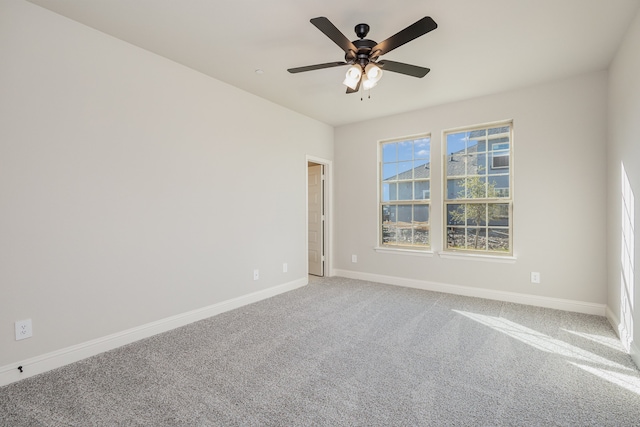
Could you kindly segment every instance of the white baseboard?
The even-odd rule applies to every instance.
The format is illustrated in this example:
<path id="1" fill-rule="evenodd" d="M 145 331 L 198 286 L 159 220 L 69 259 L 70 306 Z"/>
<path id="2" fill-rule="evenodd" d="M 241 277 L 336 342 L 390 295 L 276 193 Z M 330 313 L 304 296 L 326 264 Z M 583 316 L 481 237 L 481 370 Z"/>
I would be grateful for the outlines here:
<path id="1" fill-rule="evenodd" d="M 630 350 L 630 355 L 636 366 L 640 369 L 640 348 L 637 346 L 635 341 L 631 343 Z"/>
<path id="2" fill-rule="evenodd" d="M 605 305 L 579 301 L 547 297 L 481 288 L 477 288 L 471 287 L 404 278 L 336 269 L 334 272 L 336 276 L 370 281 L 387 284 L 466 296 L 509 302 L 555 309 L 602 316 L 605 316 Z"/>
<path id="3" fill-rule="evenodd" d="M 605 314 L 610 324 L 619 338 L 621 337 L 620 328 L 621 323 L 617 315 L 611 310 L 609 306 L 606 306 Z"/>
<path id="4" fill-rule="evenodd" d="M 609 322 L 616 333 L 619 339 L 622 339 L 622 324 L 617 315 L 607 306 L 606 309 L 606 316 Z M 637 345 L 633 340 L 629 346 L 629 353 L 636 366 L 640 369 L 640 349 Z"/>
<path id="5" fill-rule="evenodd" d="M 4 385 L 42 373 L 101 353 L 167 331 L 232 310 L 286 292 L 299 288 L 308 284 L 308 276 L 293 281 L 205 307 L 177 315 L 86 342 L 38 356 L 19 362 L 0 367 L 0 386 Z M 22 373 L 17 369 L 20 365 L 23 369 Z"/>

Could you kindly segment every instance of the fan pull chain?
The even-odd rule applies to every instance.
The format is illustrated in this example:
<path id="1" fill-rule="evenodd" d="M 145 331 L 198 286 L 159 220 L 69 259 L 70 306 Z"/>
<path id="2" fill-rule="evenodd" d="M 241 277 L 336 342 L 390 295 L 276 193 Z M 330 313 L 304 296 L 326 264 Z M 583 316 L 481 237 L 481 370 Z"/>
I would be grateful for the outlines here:
<path id="1" fill-rule="evenodd" d="M 367 99 L 371 99 L 371 89 L 369 89 L 367 93 L 368 93 Z M 365 89 L 361 89 L 361 101 L 363 101 L 363 97 L 362 93 L 364 90 Z"/>

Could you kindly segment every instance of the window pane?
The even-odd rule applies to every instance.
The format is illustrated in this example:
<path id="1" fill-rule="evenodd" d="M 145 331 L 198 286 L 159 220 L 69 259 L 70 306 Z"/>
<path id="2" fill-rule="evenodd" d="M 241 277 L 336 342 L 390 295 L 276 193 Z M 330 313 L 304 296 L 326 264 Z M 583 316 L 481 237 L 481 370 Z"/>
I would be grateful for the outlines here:
<path id="1" fill-rule="evenodd" d="M 425 138 L 414 141 L 414 159 L 426 159 L 428 163 L 430 156 L 430 139 Z"/>
<path id="2" fill-rule="evenodd" d="M 413 182 L 409 181 L 410 182 L 402 182 L 398 183 L 398 200 L 413 200 Z"/>
<path id="3" fill-rule="evenodd" d="M 465 204 L 449 204 L 447 207 L 447 226 L 454 225 L 460 225 L 464 224 L 465 220 Z"/>
<path id="4" fill-rule="evenodd" d="M 429 178 L 430 172 L 430 166 L 427 160 L 423 159 L 424 160 L 418 160 L 414 161 L 413 166 L 413 179 L 422 179 Z"/>
<path id="5" fill-rule="evenodd" d="M 466 165 L 465 161 L 466 155 L 463 153 L 452 154 L 447 156 L 447 163 L 446 168 L 447 176 L 463 176 L 466 172 Z"/>
<path id="6" fill-rule="evenodd" d="M 414 223 L 419 224 L 426 226 L 429 220 L 429 205 L 413 205 L 413 219 Z"/>
<path id="7" fill-rule="evenodd" d="M 397 205 L 384 205 L 382 209 L 383 218 L 383 222 L 386 223 L 395 223 L 397 220 Z"/>
<path id="8" fill-rule="evenodd" d="M 475 130 L 471 131 L 468 133 L 469 137 L 469 139 L 475 139 L 482 138 L 486 137 L 487 133 L 487 130 L 485 129 L 478 129 L 480 130 Z"/>
<path id="9" fill-rule="evenodd" d="M 486 249 L 486 228 L 467 228 L 466 245 L 466 249 L 482 250 Z"/>
<path id="10" fill-rule="evenodd" d="M 398 205 L 398 223 L 402 223 L 402 225 L 410 225 L 412 222 L 412 210 L 413 206 L 411 205 Z"/>
<path id="11" fill-rule="evenodd" d="M 446 153 L 449 155 L 456 153 L 464 153 L 466 146 L 466 136 L 464 132 L 460 133 L 456 133 L 447 135 L 447 149 Z"/>
<path id="12" fill-rule="evenodd" d="M 456 227 L 449 227 L 447 230 L 447 248 L 460 249 L 464 248 L 465 240 L 465 229 Z"/>
<path id="13" fill-rule="evenodd" d="M 410 162 L 399 162 L 398 165 L 398 172 L 397 179 L 402 180 L 408 180 L 413 179 L 413 162 L 409 161 Z"/>
<path id="14" fill-rule="evenodd" d="M 396 212 L 397 208 L 396 205 L 385 205 L 382 209 L 382 217 L 383 221 L 382 226 L 382 243 L 395 243 L 396 239 Z"/>
<path id="15" fill-rule="evenodd" d="M 397 163 L 391 163 L 389 164 L 383 164 L 383 174 L 382 178 L 386 181 L 391 180 L 396 180 L 397 178 L 398 171 L 397 170 Z"/>
<path id="16" fill-rule="evenodd" d="M 509 175 L 502 175 L 500 176 L 491 176 L 489 179 L 490 186 L 489 197 L 509 197 Z"/>
<path id="17" fill-rule="evenodd" d="M 397 232 L 395 224 L 383 224 L 382 229 L 382 243 L 385 244 L 393 244 L 396 242 Z"/>
<path id="18" fill-rule="evenodd" d="M 503 204 L 488 204 L 489 220 L 489 226 L 502 226 L 509 227 L 509 205 L 505 203 Z"/>
<path id="19" fill-rule="evenodd" d="M 472 199 L 485 198 L 487 197 L 487 186 L 485 177 L 472 177 L 465 180 L 460 180 L 463 187 L 460 193 L 460 198 L 464 193 L 464 197 Z"/>
<path id="20" fill-rule="evenodd" d="M 398 143 L 398 161 L 408 160 L 412 160 L 413 158 L 413 142 L 411 141 L 404 141 Z"/>
<path id="21" fill-rule="evenodd" d="M 486 225 L 487 211 L 487 205 L 485 204 L 472 203 L 466 205 L 466 215 L 467 225 L 472 225 L 479 226 Z"/>
<path id="22" fill-rule="evenodd" d="M 467 167 L 466 171 L 467 175 L 485 175 L 487 172 L 487 167 L 486 163 L 487 155 L 485 154 L 469 154 L 466 158 Z"/>
<path id="23" fill-rule="evenodd" d="M 382 153 L 382 159 L 383 163 L 389 162 L 393 162 L 397 161 L 397 144 L 393 143 L 389 143 L 387 144 L 383 144 Z"/>
<path id="24" fill-rule="evenodd" d="M 419 245 L 429 245 L 429 227 L 428 223 L 429 217 L 429 205 L 413 205 L 413 225 L 412 229 L 413 235 L 413 243 Z"/>
<path id="25" fill-rule="evenodd" d="M 497 229 L 489 228 L 488 250 L 493 251 L 502 251 L 507 252 L 509 249 L 509 231 L 507 228 L 503 229 Z"/>
<path id="26" fill-rule="evenodd" d="M 430 182 L 428 181 L 416 181 L 415 184 L 415 199 L 418 200 L 430 199 Z"/>
<path id="27" fill-rule="evenodd" d="M 412 215 L 412 205 L 398 205 L 398 212 L 397 235 L 397 240 L 399 244 L 413 244 Z"/>
<path id="28" fill-rule="evenodd" d="M 430 235 L 429 231 L 428 226 L 416 225 L 413 228 L 413 238 L 414 244 L 428 246 L 430 241 Z"/>
<path id="29" fill-rule="evenodd" d="M 467 144 L 467 153 L 473 153 L 482 152 L 486 150 L 485 147 L 484 139 L 481 143 L 482 144 L 480 148 L 478 147 L 479 141 L 475 140 L 469 140 Z"/>
<path id="30" fill-rule="evenodd" d="M 384 202 L 397 200 L 397 184 L 395 183 L 384 183 L 383 186 L 383 190 L 382 199 Z"/>
<path id="31" fill-rule="evenodd" d="M 498 127 L 489 129 L 488 132 L 489 135 L 493 135 L 505 133 L 508 133 L 510 128 L 509 126 L 501 126 L 503 127 Z"/>
<path id="32" fill-rule="evenodd" d="M 447 179 L 447 199 L 465 198 L 464 187 L 464 180 L 458 179 Z"/>
<path id="33" fill-rule="evenodd" d="M 479 153 L 486 152 L 486 130 L 477 130 L 469 132 L 469 139 L 467 151 L 472 152 Z"/>

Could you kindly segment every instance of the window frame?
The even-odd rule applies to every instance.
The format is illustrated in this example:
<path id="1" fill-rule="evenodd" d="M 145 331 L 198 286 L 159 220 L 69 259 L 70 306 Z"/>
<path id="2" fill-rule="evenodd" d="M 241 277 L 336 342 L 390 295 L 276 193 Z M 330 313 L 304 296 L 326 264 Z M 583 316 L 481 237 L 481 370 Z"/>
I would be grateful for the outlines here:
<path id="1" fill-rule="evenodd" d="M 514 157 L 513 120 L 507 120 L 443 130 L 441 140 L 442 160 L 440 177 L 442 188 L 442 195 L 440 199 L 442 204 L 442 254 L 466 255 L 487 257 L 510 258 L 514 256 L 513 236 L 514 224 L 513 210 L 514 202 L 513 155 Z M 453 157 L 454 153 L 448 154 L 448 136 L 453 134 L 479 131 L 486 130 L 486 134 L 484 138 L 486 145 L 484 152 L 480 152 L 474 156 L 486 155 L 485 165 L 489 170 L 484 174 L 469 174 L 468 166 L 465 166 L 465 175 L 448 175 L 448 158 Z M 508 196 L 504 196 L 504 188 L 492 188 L 499 193 L 493 197 L 458 197 L 450 198 L 448 185 L 451 179 L 467 179 L 477 177 L 481 181 L 485 177 L 485 184 L 492 175 L 508 176 Z M 483 248 L 468 248 L 469 229 L 484 230 L 483 237 L 495 230 L 508 229 L 508 251 L 489 250 L 489 243 L 487 238 Z M 451 226 L 449 219 L 449 206 L 462 204 L 466 206 L 484 204 L 486 214 L 484 223 L 476 224 L 469 217 L 465 216 L 463 224 Z M 502 147 L 494 149 L 494 144 L 503 144 L 499 142 L 490 143 L 489 129 L 508 127 L 508 151 Z M 498 209 L 498 205 L 507 205 L 506 211 L 508 226 L 491 225 L 489 221 L 489 209 Z M 464 229 L 463 239 L 466 247 L 457 247 L 449 246 L 450 231 Z M 508 156 L 508 165 L 494 167 L 494 151 L 498 151 L 498 156 Z M 467 144 L 464 151 L 465 165 L 469 157 Z M 493 169 L 498 171 L 508 169 L 508 174 L 491 172 Z"/>
<path id="2" fill-rule="evenodd" d="M 431 195 L 433 192 L 432 182 L 433 184 L 432 139 L 431 133 L 424 133 L 415 135 L 382 140 L 378 140 L 378 187 L 377 198 L 378 202 L 377 237 L 377 241 L 376 250 L 383 252 L 396 252 L 422 254 L 427 254 L 431 253 L 433 236 L 432 232 L 431 221 L 432 213 L 431 209 L 432 203 Z M 401 200 L 398 193 L 396 199 L 385 201 L 384 192 L 384 167 L 385 165 L 383 151 L 385 145 L 394 143 L 413 142 L 427 138 L 429 146 L 426 165 L 428 165 L 429 173 L 427 178 L 417 178 L 413 175 L 412 179 L 396 180 L 396 183 L 410 183 L 415 193 L 415 182 L 428 182 L 429 191 L 428 189 L 429 197 L 422 199 L 416 199 L 414 194 L 412 199 Z M 428 235 L 428 240 L 426 245 L 412 243 L 408 244 L 395 243 L 391 244 L 384 242 L 384 218 L 383 211 L 385 205 L 406 206 L 426 206 L 427 212 L 426 228 Z M 420 158 L 416 159 L 414 151 L 411 159 L 412 163 L 421 160 Z M 396 160 L 395 163 L 400 163 L 404 160 Z M 418 167 L 415 167 L 409 170 L 414 170 Z M 399 175 L 407 171 L 397 173 Z M 386 162 L 389 164 L 394 162 Z M 411 210 L 415 213 L 414 209 Z"/>

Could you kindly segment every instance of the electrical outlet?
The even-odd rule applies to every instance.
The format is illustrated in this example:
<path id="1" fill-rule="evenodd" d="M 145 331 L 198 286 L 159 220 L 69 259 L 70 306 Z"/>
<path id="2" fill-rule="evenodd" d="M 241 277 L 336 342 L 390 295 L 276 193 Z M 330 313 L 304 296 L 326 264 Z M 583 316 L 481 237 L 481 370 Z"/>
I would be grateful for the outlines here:
<path id="1" fill-rule="evenodd" d="M 253 276 L 253 280 L 259 280 L 259 271 L 258 269 L 254 269 Z"/>
<path id="2" fill-rule="evenodd" d="M 541 277 L 539 272 L 531 272 L 531 283 L 537 284 L 541 283 Z"/>
<path id="3" fill-rule="evenodd" d="M 284 273 L 288 272 L 288 267 L 287 263 L 283 263 L 283 271 Z"/>
<path id="4" fill-rule="evenodd" d="M 353 254 L 355 255 L 352 255 L 352 263 L 357 263 L 357 255 Z"/>
<path id="5" fill-rule="evenodd" d="M 32 319 L 25 319 L 27 320 L 15 321 L 15 334 L 16 340 L 20 340 L 32 337 L 33 333 L 32 326 Z"/>

